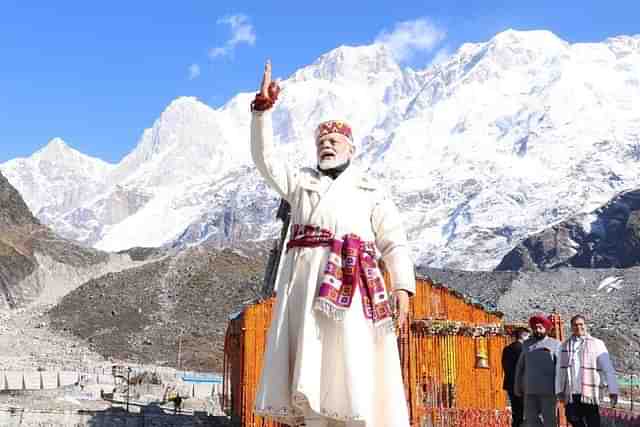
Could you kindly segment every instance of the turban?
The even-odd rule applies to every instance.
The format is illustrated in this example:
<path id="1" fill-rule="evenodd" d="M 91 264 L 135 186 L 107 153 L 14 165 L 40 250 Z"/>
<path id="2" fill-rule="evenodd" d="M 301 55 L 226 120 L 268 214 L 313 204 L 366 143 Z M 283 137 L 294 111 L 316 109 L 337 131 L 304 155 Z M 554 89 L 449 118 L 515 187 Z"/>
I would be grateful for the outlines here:
<path id="1" fill-rule="evenodd" d="M 317 140 L 322 137 L 330 134 L 335 133 L 341 134 L 349 139 L 349 141 L 353 144 L 352 128 L 345 122 L 338 120 L 331 120 L 320 123 L 316 129 L 315 134 L 315 139 Z"/>
<path id="2" fill-rule="evenodd" d="M 532 316 L 529 320 L 529 324 L 532 329 L 534 329 L 536 324 L 542 324 L 547 332 L 551 330 L 553 325 L 551 320 L 547 317 L 541 314 L 539 314 Z"/>

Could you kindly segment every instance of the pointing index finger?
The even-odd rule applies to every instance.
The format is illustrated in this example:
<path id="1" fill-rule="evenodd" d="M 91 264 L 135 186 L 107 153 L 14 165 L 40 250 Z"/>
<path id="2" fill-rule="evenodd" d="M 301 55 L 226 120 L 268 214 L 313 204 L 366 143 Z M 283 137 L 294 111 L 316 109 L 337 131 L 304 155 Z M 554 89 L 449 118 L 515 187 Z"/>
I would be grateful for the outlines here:
<path id="1" fill-rule="evenodd" d="M 269 86 L 271 83 L 271 61 L 267 59 L 265 66 L 262 83 L 261 90 L 262 95 L 267 96 L 268 96 L 268 90 Z"/>

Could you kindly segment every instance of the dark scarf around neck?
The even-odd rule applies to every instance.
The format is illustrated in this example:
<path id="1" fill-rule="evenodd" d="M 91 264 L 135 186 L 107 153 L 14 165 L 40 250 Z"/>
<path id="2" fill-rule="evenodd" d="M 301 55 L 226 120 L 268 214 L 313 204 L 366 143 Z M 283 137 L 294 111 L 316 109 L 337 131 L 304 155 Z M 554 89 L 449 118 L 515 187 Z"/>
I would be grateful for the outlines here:
<path id="1" fill-rule="evenodd" d="M 318 164 L 317 168 L 320 172 L 322 174 L 331 178 L 335 180 L 341 173 L 345 171 L 350 164 L 350 160 L 347 160 L 346 162 L 333 168 L 325 169 L 321 169 L 319 165 Z"/>

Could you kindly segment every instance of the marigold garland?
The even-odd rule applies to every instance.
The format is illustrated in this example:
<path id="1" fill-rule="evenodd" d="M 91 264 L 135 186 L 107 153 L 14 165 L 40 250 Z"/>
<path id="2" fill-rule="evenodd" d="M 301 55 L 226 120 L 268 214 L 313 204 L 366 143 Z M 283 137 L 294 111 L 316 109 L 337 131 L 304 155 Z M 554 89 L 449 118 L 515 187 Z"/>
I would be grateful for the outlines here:
<path id="1" fill-rule="evenodd" d="M 477 337 L 495 335 L 508 335 L 501 324 L 494 324 L 476 325 L 465 322 L 435 319 L 422 319 L 413 321 L 411 326 L 414 331 L 419 332 L 425 335 L 459 335 Z"/>

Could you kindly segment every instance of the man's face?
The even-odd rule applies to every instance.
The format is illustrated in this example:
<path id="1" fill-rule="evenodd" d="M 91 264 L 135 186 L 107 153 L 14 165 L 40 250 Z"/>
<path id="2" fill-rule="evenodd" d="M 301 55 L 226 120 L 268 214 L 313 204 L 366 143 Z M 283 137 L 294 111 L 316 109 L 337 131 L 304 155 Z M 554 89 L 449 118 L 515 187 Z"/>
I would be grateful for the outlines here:
<path id="1" fill-rule="evenodd" d="M 353 154 L 353 147 L 348 138 L 342 134 L 336 133 L 332 133 L 319 138 L 316 142 L 316 151 L 318 163 L 321 169 L 330 169 L 345 163 L 350 160 Z"/>
<path id="2" fill-rule="evenodd" d="M 547 331 L 543 324 L 541 323 L 536 323 L 533 328 L 533 332 L 534 336 L 539 337 L 537 338 L 543 337 L 546 335 Z"/>
<path id="3" fill-rule="evenodd" d="M 583 336 L 587 334 L 586 325 L 584 319 L 578 318 L 571 323 L 572 331 L 573 335 L 576 336 Z"/>

